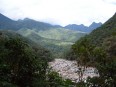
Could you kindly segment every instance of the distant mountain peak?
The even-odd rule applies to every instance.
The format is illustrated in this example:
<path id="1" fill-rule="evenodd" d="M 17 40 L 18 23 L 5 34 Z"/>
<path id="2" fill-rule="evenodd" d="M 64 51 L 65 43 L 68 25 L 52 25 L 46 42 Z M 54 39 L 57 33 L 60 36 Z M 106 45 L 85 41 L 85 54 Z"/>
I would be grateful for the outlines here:
<path id="1" fill-rule="evenodd" d="M 98 23 L 94 22 L 88 27 L 94 26 L 92 27 L 100 26 L 103 24 L 100 22 Z"/>
<path id="2" fill-rule="evenodd" d="M 30 20 L 30 18 L 24 18 L 24 20 Z"/>
<path id="3" fill-rule="evenodd" d="M 80 26 L 84 26 L 86 25 L 80 24 Z"/>
<path id="4" fill-rule="evenodd" d="M 32 20 L 34 19 L 27 18 L 22 19 L 25 20 Z"/>
<path id="5" fill-rule="evenodd" d="M 78 31 L 86 32 L 90 32 L 98 27 L 99 27 L 103 24 L 100 22 L 99 23 L 93 22 L 89 27 L 82 24 L 79 25 L 75 24 L 70 24 L 64 27 L 65 28 Z"/>
<path id="6" fill-rule="evenodd" d="M 17 20 L 19 21 L 36 21 L 34 20 L 29 18 L 26 18 L 22 19 Z"/>
<path id="7" fill-rule="evenodd" d="M 101 22 L 95 23 L 97 22 L 92 22 L 92 24 L 90 26 L 94 24 L 103 24 Z"/>

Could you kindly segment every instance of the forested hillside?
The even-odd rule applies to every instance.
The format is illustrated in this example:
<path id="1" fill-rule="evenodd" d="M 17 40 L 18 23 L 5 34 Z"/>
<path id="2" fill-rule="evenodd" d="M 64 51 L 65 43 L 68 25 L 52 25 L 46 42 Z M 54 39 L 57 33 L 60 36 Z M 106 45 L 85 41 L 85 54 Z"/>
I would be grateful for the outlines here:
<path id="1" fill-rule="evenodd" d="M 35 43 L 40 44 L 48 49 L 54 53 L 52 54 L 56 57 L 63 57 L 63 53 L 70 49 L 71 45 L 77 40 L 81 37 L 85 35 L 86 35 L 86 33 L 75 31 L 75 32 L 71 30 L 67 30 L 63 28 L 51 28 L 47 30 L 42 31 L 44 30 L 32 29 L 21 29 L 17 31 L 17 32 L 25 37 L 29 38 L 30 39 L 35 42 Z"/>
<path id="2" fill-rule="evenodd" d="M 25 38 L 24 38 L 18 34 L 15 33 L 11 31 L 0 31 L 0 86 L 3 87 L 36 87 L 40 86 L 41 87 L 45 87 L 45 82 L 44 84 L 46 77 L 45 78 L 46 72 L 46 70 L 48 66 L 47 67 L 47 62 L 51 60 L 51 56 L 50 52 L 43 48 L 44 47 L 36 46 L 32 45 L 33 41 L 31 44 L 30 42 L 32 41 L 29 41 Z M 39 82 L 37 81 L 38 79 L 39 81 Z"/>
<path id="3" fill-rule="evenodd" d="M 88 37 L 91 41 L 91 43 L 97 45 L 101 45 L 106 38 L 109 38 L 115 34 L 116 30 L 116 13 L 115 13 L 112 18 L 111 18 L 100 27 L 92 31 L 92 34 L 91 32 L 89 36 L 88 34 Z"/>
<path id="4" fill-rule="evenodd" d="M 98 71 L 100 76 L 99 77 L 89 78 L 88 77 L 87 83 L 83 83 L 86 84 L 87 84 L 91 87 L 115 87 L 116 85 L 116 15 L 115 13 L 113 17 L 112 17 L 105 23 L 100 27 L 93 31 L 88 35 L 84 37 L 83 37 L 75 43 L 72 47 L 70 54 L 68 54 L 67 58 L 77 60 L 78 64 L 87 67 L 93 67 L 97 68 Z"/>

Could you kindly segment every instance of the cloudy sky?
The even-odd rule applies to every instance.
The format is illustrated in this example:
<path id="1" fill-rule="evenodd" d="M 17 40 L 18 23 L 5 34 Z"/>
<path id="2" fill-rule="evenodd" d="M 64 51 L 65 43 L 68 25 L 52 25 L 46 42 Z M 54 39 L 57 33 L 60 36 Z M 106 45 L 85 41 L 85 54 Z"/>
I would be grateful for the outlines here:
<path id="1" fill-rule="evenodd" d="M 94 21 L 97 22 L 101 22 L 103 23 L 111 17 L 116 11 L 116 0 L 0 0 L 0 13 L 1 13 L 15 20 L 20 19 L 22 19 L 26 17 L 40 21 L 46 22 L 54 24 L 59 24 L 65 26 L 63 25 L 72 24 L 83 24 L 88 26 L 89 25 Z"/>

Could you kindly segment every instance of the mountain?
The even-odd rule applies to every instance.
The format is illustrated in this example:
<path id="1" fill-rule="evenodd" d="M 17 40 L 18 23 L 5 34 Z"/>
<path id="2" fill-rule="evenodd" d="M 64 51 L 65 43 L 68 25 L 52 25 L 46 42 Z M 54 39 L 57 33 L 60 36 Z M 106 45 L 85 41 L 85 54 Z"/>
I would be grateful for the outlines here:
<path id="1" fill-rule="evenodd" d="M 90 38 L 91 42 L 92 43 L 97 45 L 101 45 L 106 38 L 108 38 L 112 37 L 113 34 L 116 33 L 116 12 L 113 16 L 100 27 L 92 31 L 87 37 Z"/>
<path id="2" fill-rule="evenodd" d="M 93 30 L 101 26 L 103 24 L 101 22 L 97 23 L 93 22 L 89 27 L 90 30 Z"/>
<path id="3" fill-rule="evenodd" d="M 76 41 L 74 45 L 71 47 L 73 48 L 73 46 L 76 48 L 78 48 L 84 45 L 86 46 L 86 45 L 91 48 L 93 45 L 94 48 L 94 46 L 99 48 L 100 47 L 104 48 L 106 50 L 107 48 L 107 54 L 111 54 L 110 56 L 114 55 L 115 54 L 116 54 L 116 12 L 113 16 L 102 25 L 94 30 L 89 34 L 81 38 L 77 41 Z M 71 49 L 70 52 L 69 56 L 68 54 L 70 60 L 71 57 L 71 59 L 75 59 L 78 58 L 74 56 L 76 55 L 72 52 L 76 49 L 73 49 Z M 94 22 L 93 25 L 95 24 Z M 91 24 L 90 26 L 92 26 Z M 92 46 L 90 46 L 91 44 Z M 99 51 L 98 53 L 100 53 Z M 116 57 L 116 55 L 114 56 Z"/>
<path id="4" fill-rule="evenodd" d="M 10 29 L 15 30 L 16 28 L 16 24 L 15 26 L 16 22 L 15 21 L 7 17 L 0 13 L 0 29 Z"/>
<path id="5" fill-rule="evenodd" d="M 2 21 L 3 22 L 7 22 L 5 21 L 9 22 L 13 22 L 14 21 L 0 13 L 0 23 Z"/>
<path id="6" fill-rule="evenodd" d="M 59 25 L 52 25 L 48 23 L 40 22 L 32 19 L 26 18 L 22 20 L 20 19 L 17 21 L 15 21 L 7 17 L 2 14 L 0 14 L 0 29 L 4 29 L 17 30 L 24 28 L 34 29 L 43 30 L 48 30 L 50 28 L 63 28 L 73 30 L 84 32 L 90 32 L 98 27 L 102 25 L 102 23 L 96 23 L 94 22 L 88 27 L 82 24 L 80 25 L 72 24 L 66 25 L 68 26 L 63 27 Z"/>
<path id="7" fill-rule="evenodd" d="M 95 29 L 101 26 L 103 24 L 101 22 L 97 23 L 94 22 L 88 27 L 82 24 L 81 25 L 71 24 L 68 25 L 63 28 L 79 31 L 84 32 L 90 32 Z"/>
<path id="8" fill-rule="evenodd" d="M 84 45 L 85 46 L 89 48 L 89 47 L 91 48 L 92 46 L 97 48 L 101 48 L 105 50 L 107 54 L 110 57 L 114 56 L 115 59 L 116 57 L 116 12 L 111 18 L 98 28 L 94 30 L 89 34 L 85 36 L 77 41 L 75 43 L 72 47 L 74 46 L 74 48 L 78 48 Z M 72 50 L 71 48 L 71 51 L 74 51 L 75 49 Z M 72 57 L 74 55 L 71 55 L 71 59 Z M 98 53 L 100 53 L 99 51 Z"/>
<path id="9" fill-rule="evenodd" d="M 52 25 L 47 23 L 46 23 L 33 20 L 33 19 L 26 18 L 23 20 L 18 20 L 17 23 L 18 21 L 18 26 L 21 28 L 19 29 L 23 28 L 36 29 L 41 30 L 45 30 L 55 26 Z"/>
<path id="10" fill-rule="evenodd" d="M 111 87 L 116 87 L 116 12 L 112 17 L 101 26 L 98 28 L 92 31 L 91 33 L 80 39 L 73 45 L 72 44 L 72 48 L 69 54 L 68 52 L 68 56 L 67 54 L 68 59 L 73 59 L 77 60 L 79 65 L 84 65 L 86 67 L 95 67 L 99 74 L 100 75 L 96 78 L 92 78 L 87 80 L 91 82 L 91 86 L 90 87 L 93 85 L 96 87 L 95 85 L 98 85 L 98 87 L 106 87 L 104 86 Z M 106 81 L 111 80 L 108 82 L 104 82 Z M 95 83 L 94 81 L 99 81 Z M 88 83 L 87 81 L 86 83 Z M 105 84 L 107 83 L 107 85 Z"/>
<path id="11" fill-rule="evenodd" d="M 7 29 L 14 30 L 18 30 L 22 28 L 24 28 L 35 29 L 35 28 L 39 30 L 44 30 L 55 27 L 61 27 L 57 25 L 52 26 L 54 25 L 52 25 L 47 23 L 36 21 L 32 19 L 26 18 L 22 20 L 15 21 L 1 14 L 0 15 L 0 29 L 5 29 L 9 30 Z"/>
<path id="12" fill-rule="evenodd" d="M 85 32 L 88 27 L 83 25 L 84 24 L 78 25 L 74 24 L 70 24 L 64 27 L 64 28 L 72 30 L 80 31 Z"/>
<path id="13" fill-rule="evenodd" d="M 35 43 L 40 44 L 51 51 L 52 51 L 53 54 L 58 57 L 59 56 L 60 58 L 62 54 L 63 56 L 63 53 L 70 49 L 71 45 L 81 37 L 85 36 L 87 34 L 85 33 L 76 31 L 68 30 L 67 30 L 63 28 L 51 28 L 47 30 L 30 29 L 28 29 L 24 28 L 26 29 L 21 29 L 17 31 L 17 32 L 25 37 L 29 38 L 30 39 L 35 42 Z"/>

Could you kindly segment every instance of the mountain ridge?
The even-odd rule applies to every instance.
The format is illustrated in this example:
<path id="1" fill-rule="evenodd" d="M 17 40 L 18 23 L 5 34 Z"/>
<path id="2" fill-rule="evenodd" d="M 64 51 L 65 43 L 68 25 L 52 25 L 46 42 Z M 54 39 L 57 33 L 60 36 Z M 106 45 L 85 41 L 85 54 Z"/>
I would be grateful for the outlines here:
<path id="1" fill-rule="evenodd" d="M 79 25 L 75 24 L 70 24 L 65 26 L 64 28 L 66 28 L 72 30 L 86 32 L 90 32 L 95 29 L 101 26 L 103 24 L 101 22 L 97 23 L 93 22 L 90 26 L 86 26 L 82 24 Z"/>
<path id="2" fill-rule="evenodd" d="M 16 21 L 13 20 L 7 17 L 0 13 L 0 29 L 7 29 L 18 30 L 22 28 L 37 28 L 39 30 L 45 30 L 51 28 L 63 28 L 73 30 L 85 32 L 90 32 L 96 28 L 100 26 L 101 26 L 102 23 L 96 23 L 94 22 L 88 27 L 82 24 L 80 25 L 74 24 L 70 24 L 63 27 L 64 26 L 58 25 L 52 25 L 52 24 L 39 21 L 37 21 L 33 19 L 27 18 L 22 19 L 24 20 L 20 19 Z"/>

